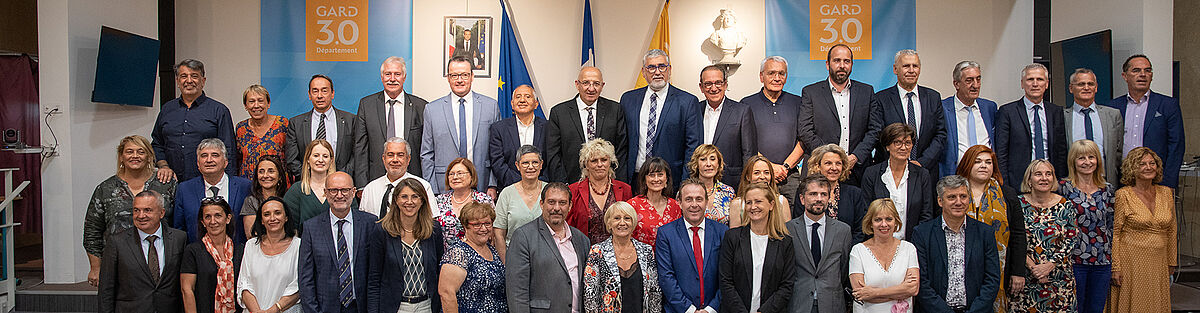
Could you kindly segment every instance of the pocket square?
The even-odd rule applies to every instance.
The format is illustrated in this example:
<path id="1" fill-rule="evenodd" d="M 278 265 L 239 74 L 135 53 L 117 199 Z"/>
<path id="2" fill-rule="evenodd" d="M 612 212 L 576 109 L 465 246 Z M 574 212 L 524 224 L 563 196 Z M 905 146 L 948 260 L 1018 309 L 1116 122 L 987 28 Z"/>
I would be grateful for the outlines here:
<path id="1" fill-rule="evenodd" d="M 1162 112 L 1156 112 L 1154 117 L 1156 118 L 1164 116 L 1160 113 Z"/>

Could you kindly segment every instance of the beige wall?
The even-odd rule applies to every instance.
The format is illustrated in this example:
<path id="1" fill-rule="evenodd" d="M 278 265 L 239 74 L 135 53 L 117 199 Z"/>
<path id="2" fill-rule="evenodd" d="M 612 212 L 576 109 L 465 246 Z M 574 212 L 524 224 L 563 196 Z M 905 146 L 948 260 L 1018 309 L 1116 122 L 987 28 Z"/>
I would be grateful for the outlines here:
<path id="1" fill-rule="evenodd" d="M 1107 29 L 1112 29 L 1113 71 L 1113 93 L 1114 97 L 1126 94 L 1129 90 L 1120 75 L 1122 63 L 1130 54 L 1145 54 L 1156 64 L 1154 70 L 1156 78 L 1150 88 L 1156 92 L 1168 95 L 1172 95 L 1171 69 L 1170 60 L 1173 60 L 1173 25 L 1169 17 L 1173 15 L 1173 0 L 1057 0 L 1052 2 L 1051 31 L 1051 42 L 1062 40 Z M 1080 12 L 1084 7 L 1089 14 L 1088 18 L 1080 18 Z"/>

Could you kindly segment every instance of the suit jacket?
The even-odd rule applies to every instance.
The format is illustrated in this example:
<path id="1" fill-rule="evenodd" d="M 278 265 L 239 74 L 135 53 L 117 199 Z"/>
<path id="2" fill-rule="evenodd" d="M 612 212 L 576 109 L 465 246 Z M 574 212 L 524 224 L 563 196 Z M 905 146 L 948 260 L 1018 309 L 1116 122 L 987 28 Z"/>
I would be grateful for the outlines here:
<path id="1" fill-rule="evenodd" d="M 807 152 L 825 144 L 838 144 L 840 140 L 841 125 L 828 79 L 805 86 L 802 90 L 801 110 L 799 115 L 800 135 Z M 875 95 L 872 86 L 852 79 L 848 87 L 850 92 L 849 137 L 850 148 L 847 152 L 858 157 L 858 162 L 854 167 L 860 168 L 869 164 L 871 152 L 878 138 L 878 132 L 883 128 L 883 112 L 873 99 Z"/>
<path id="2" fill-rule="evenodd" d="M 430 183 L 434 192 L 439 194 L 450 189 L 444 183 L 448 164 L 459 156 L 459 150 L 467 147 L 458 147 L 459 134 L 451 105 L 451 96 L 447 95 L 431 102 L 425 111 L 420 155 L 422 167 L 423 178 Z M 494 99 L 471 91 L 468 96 L 472 97 L 474 121 L 470 121 L 474 126 L 472 140 L 468 144 L 473 146 L 473 153 L 469 157 L 475 165 L 478 179 L 477 191 L 486 191 L 489 186 L 496 186 L 488 160 L 488 139 L 490 125 L 499 120 L 498 107 Z"/>
<path id="3" fill-rule="evenodd" d="M 186 233 L 187 243 L 198 242 L 202 236 L 200 232 L 200 212 L 201 202 L 206 196 L 205 182 L 202 175 L 183 182 L 177 186 L 172 218 L 173 227 Z M 240 176 L 228 175 L 228 191 L 229 198 L 225 199 L 230 206 L 232 212 L 236 215 L 240 213 L 245 198 L 250 194 L 252 182 Z M 241 218 L 234 218 L 230 227 L 235 243 L 242 244 L 246 242 L 248 237 L 245 233 Z"/>
<path id="4" fill-rule="evenodd" d="M 839 220 L 827 218 L 824 227 L 824 236 L 821 246 L 822 255 L 819 264 L 814 264 L 809 239 L 812 230 L 806 226 L 805 218 L 801 217 L 787 222 L 786 227 L 791 234 L 790 239 L 795 247 L 794 260 L 798 269 L 791 299 L 791 311 L 796 312 L 812 309 L 812 293 L 816 291 L 818 307 L 821 312 L 845 312 L 844 286 L 849 286 L 848 260 L 853 241 L 849 226 Z"/>
<path id="5" fill-rule="evenodd" d="M 162 231 L 163 254 L 165 259 L 159 260 L 164 265 L 157 284 L 151 278 L 146 256 L 142 251 L 138 228 L 130 228 L 114 235 L 104 249 L 99 279 L 98 294 L 99 303 L 98 312 L 104 313 L 125 312 L 161 313 L 182 312 L 182 300 L 179 279 L 179 271 L 183 250 L 187 243 L 186 233 L 160 224 Z"/>
<path id="6" fill-rule="evenodd" d="M 547 224 L 541 216 L 536 219 L 518 228 L 513 232 L 506 255 L 505 273 L 508 310 L 514 313 L 541 312 L 570 312 L 575 292 L 579 294 L 578 303 L 583 304 L 583 280 L 590 243 L 585 234 L 577 229 L 564 224 L 571 234 L 571 242 L 577 255 L 578 269 L 572 275 L 579 277 L 580 285 L 577 290 L 572 290 L 571 281 L 559 251 Z"/>
<path id="7" fill-rule="evenodd" d="M 939 169 L 938 178 L 955 174 L 959 160 L 959 147 L 958 142 L 960 138 L 966 139 L 970 136 L 961 132 L 966 131 L 967 125 L 957 125 L 957 119 L 954 95 L 942 100 L 942 110 L 945 121 L 947 137 L 941 162 L 939 162 Z M 976 105 L 984 123 L 984 127 L 988 133 L 990 141 L 987 144 L 991 145 L 995 140 L 994 125 L 995 116 L 998 109 L 996 103 L 990 100 L 980 98 L 976 98 Z"/>
<path id="8" fill-rule="evenodd" d="M 753 288 L 752 283 L 754 266 L 750 238 L 751 232 L 749 225 L 730 229 L 722 240 L 719 258 L 721 305 L 717 311 L 724 313 L 740 313 L 749 312 L 751 304 Z M 764 313 L 789 312 L 790 301 L 793 296 L 794 281 L 797 274 L 794 243 L 789 236 L 779 239 L 768 239 L 761 276 L 760 305 L 758 311 Z"/>
<path id="9" fill-rule="evenodd" d="M 300 297 L 299 305 L 308 313 L 325 312 L 339 312 L 342 307 L 339 296 L 339 274 L 337 258 L 337 242 L 333 235 L 333 229 L 329 222 L 331 213 L 327 211 L 305 222 L 301 238 L 298 266 L 298 281 Z M 367 289 L 368 273 L 371 266 L 369 252 L 375 249 L 371 238 L 379 227 L 376 223 L 377 219 L 375 215 L 352 208 L 349 214 L 353 214 L 353 244 L 351 257 L 352 265 L 353 288 L 357 312 L 367 312 L 367 307 L 370 297 Z"/>
<path id="10" fill-rule="evenodd" d="M 589 233 L 589 225 L 588 220 L 591 215 L 589 207 L 590 188 L 588 180 L 583 180 L 569 185 L 571 203 L 571 207 L 567 214 L 566 221 L 568 224 L 586 234 Z M 612 191 L 615 201 L 625 201 L 632 198 L 631 186 L 622 182 L 613 180 L 611 193 Z"/>
<path id="11" fill-rule="evenodd" d="M 850 245 L 860 243 L 866 240 L 866 236 L 862 231 L 862 221 L 865 216 L 869 204 L 864 193 L 860 188 L 844 183 L 839 183 L 840 195 L 837 204 L 837 219 L 848 226 L 851 232 L 853 241 Z M 804 205 L 800 201 L 803 195 L 797 191 L 790 203 L 791 207 L 792 219 L 798 218 L 804 215 L 805 211 Z"/>
<path id="12" fill-rule="evenodd" d="M 521 145 L 517 118 L 513 116 L 493 123 L 490 128 L 488 143 L 489 162 L 493 175 L 496 180 L 496 185 L 500 188 L 506 187 L 521 180 L 521 174 L 516 165 L 518 158 L 516 154 Z M 546 146 L 545 141 L 547 119 L 534 115 L 533 126 L 533 144 L 541 151 L 545 151 Z M 547 172 L 545 168 L 541 173 L 541 180 L 546 180 Z"/>
<path id="13" fill-rule="evenodd" d="M 702 116 L 696 105 L 698 99 L 693 95 L 669 84 L 667 95 L 661 106 L 661 112 L 658 112 L 657 132 L 654 150 L 649 152 L 646 156 L 657 156 L 666 160 L 675 176 L 672 180 L 677 186 L 688 174 L 684 165 L 691 156 L 696 147 L 703 142 Z M 624 110 L 628 137 L 628 160 L 619 164 L 624 167 L 625 177 L 634 180 L 638 151 L 645 148 L 645 143 L 640 141 L 640 134 L 646 130 L 640 128 L 640 112 L 649 87 L 644 87 L 625 92 L 621 97 L 621 105 Z"/>
<path id="14" fill-rule="evenodd" d="M 965 265 L 964 276 L 966 291 L 967 312 L 974 313 L 993 312 L 993 303 L 999 291 L 1001 270 L 999 264 L 999 258 L 993 230 L 990 226 L 968 217 L 965 224 Z M 947 305 L 945 298 L 948 287 L 948 259 L 945 230 L 942 225 L 943 219 L 939 218 L 919 225 L 911 240 L 917 250 L 920 269 L 920 289 L 916 298 L 916 312 L 928 312 L 943 313 L 954 312 Z"/>
<path id="15" fill-rule="evenodd" d="M 584 307 L 584 312 L 622 312 L 622 291 L 620 270 L 614 248 L 612 238 L 591 246 L 588 257 L 583 281 L 585 286 Z M 642 285 L 642 313 L 663 313 L 662 290 L 658 282 L 657 265 L 655 261 L 654 248 L 649 245 L 632 239 L 633 245 L 641 273 Z M 618 294 L 617 301 L 605 301 L 605 295 Z"/>
<path id="16" fill-rule="evenodd" d="M 920 126 L 915 137 L 912 152 L 913 158 L 931 173 L 938 170 L 937 162 L 941 160 L 944 147 L 948 141 L 940 95 L 936 90 L 922 86 L 917 86 L 917 95 L 920 107 Z M 874 99 L 883 113 L 882 127 L 894 123 L 907 123 L 906 105 L 900 94 L 899 88 L 895 85 L 875 93 Z M 876 147 L 874 162 L 878 163 L 887 161 L 888 153 L 881 147 Z"/>
<path id="17" fill-rule="evenodd" d="M 354 153 L 358 158 L 355 163 L 355 182 L 363 182 L 364 187 L 366 183 L 386 174 L 382 158 L 387 138 L 387 115 L 388 107 L 385 101 L 385 92 L 381 91 L 361 98 L 359 103 L 354 130 Z M 421 151 L 423 116 L 427 101 L 410 93 L 404 92 L 403 121 L 395 121 L 404 126 L 405 131 L 395 134 L 407 141 L 410 160 L 407 172 L 418 176 L 422 175 L 421 159 L 413 153 Z"/>
<path id="18" fill-rule="evenodd" d="M 907 166 L 908 175 L 907 184 L 907 207 L 904 214 L 906 215 L 904 223 L 905 233 L 905 238 L 911 238 L 916 225 L 934 217 L 934 206 L 936 202 L 936 198 L 933 180 L 925 169 L 910 162 Z M 884 183 L 882 175 L 887 171 L 888 163 L 884 162 L 866 168 L 863 174 L 862 189 L 865 194 L 868 204 L 877 199 L 890 198 L 890 193 Z"/>
<path id="19" fill-rule="evenodd" d="M 302 166 L 306 156 L 302 155 L 313 138 L 312 117 L 313 110 L 303 113 L 290 118 L 286 134 L 288 143 L 285 148 L 285 156 L 289 164 L 289 168 L 294 177 L 300 177 Z M 333 154 L 337 170 L 354 175 L 355 144 L 356 115 L 336 108 L 331 107 L 336 118 L 338 143 Z M 356 186 L 365 186 L 365 181 Z M 335 125 L 326 125 L 327 129 Z"/>
<path id="20" fill-rule="evenodd" d="M 380 227 L 373 232 L 371 240 L 373 248 L 369 252 L 370 262 L 367 283 L 367 312 L 394 312 L 398 310 L 402 299 L 397 295 L 402 295 L 404 288 L 404 272 L 406 268 L 404 260 L 404 244 L 400 237 L 393 237 Z M 442 257 L 444 252 L 443 234 L 440 226 L 434 223 L 431 237 L 416 242 L 416 244 L 422 252 L 420 262 L 424 270 L 424 275 L 426 294 L 430 301 L 432 308 L 432 312 L 441 312 L 441 303 L 438 291 L 438 284 Z"/>
<path id="21" fill-rule="evenodd" d="M 720 115 L 717 122 L 712 144 L 716 146 L 723 156 L 724 162 L 724 171 L 721 181 L 726 184 L 736 189 L 739 183 L 744 161 L 758 153 L 756 140 L 757 136 L 753 116 L 748 106 L 726 97 L 722 106 Z M 701 120 L 703 123 L 703 115 L 708 105 L 707 100 L 702 100 L 698 103 Z"/>
<path id="22" fill-rule="evenodd" d="M 1027 167 L 1032 161 L 1031 153 L 1034 148 L 1031 125 L 1023 98 L 1000 107 L 997 113 L 995 124 L 994 148 L 998 165 L 1005 183 L 1018 189 L 1021 183 Z M 1043 101 L 1048 145 L 1048 153 L 1047 158 L 1054 167 L 1056 176 L 1063 177 L 1067 175 L 1066 160 L 1068 145 L 1063 110 L 1047 101 Z"/>
<path id="23" fill-rule="evenodd" d="M 546 128 L 547 131 L 545 153 L 548 164 L 542 170 L 551 173 L 550 181 L 573 183 L 580 179 L 582 171 L 579 165 L 579 149 L 585 141 L 586 130 L 582 123 L 576 98 L 559 103 L 552 108 Z M 593 104 L 596 108 L 594 115 L 594 130 L 597 137 L 609 141 L 614 147 L 617 160 L 622 163 L 628 161 L 629 146 L 627 134 L 626 116 L 618 102 L 602 97 Z M 626 171 L 619 168 L 616 172 L 618 180 L 629 182 Z"/>
<path id="24" fill-rule="evenodd" d="M 697 270 L 695 257 L 691 239 L 691 233 L 685 220 L 680 218 L 658 228 L 655 247 L 658 267 L 658 282 L 662 289 L 665 311 L 669 313 L 685 313 L 690 306 L 700 310 L 708 307 L 719 308 L 721 303 L 719 289 L 719 253 L 724 235 L 729 227 L 710 219 L 705 219 L 703 245 L 703 277 L 701 278 Z M 703 279 L 704 290 L 700 290 L 700 279 Z M 701 292 L 705 301 L 701 302 Z"/>
<path id="25" fill-rule="evenodd" d="M 1119 186 L 1120 169 L 1123 159 L 1124 119 L 1120 111 L 1114 108 L 1093 103 L 1092 107 L 1099 117 L 1104 139 L 1103 163 L 1106 181 L 1114 186 Z M 1068 132 L 1065 139 L 1072 142 L 1075 135 L 1073 125 L 1073 111 L 1076 107 L 1064 108 L 1065 130 Z M 1086 134 L 1077 134 L 1081 138 L 1086 138 Z M 1058 176 L 1066 176 L 1065 173 Z M 1073 166 L 1069 162 L 1068 166 Z"/>
<path id="26" fill-rule="evenodd" d="M 1150 92 L 1145 96 L 1149 97 L 1147 112 L 1143 129 L 1143 145 L 1156 152 L 1163 161 L 1164 167 L 1162 184 L 1172 188 L 1177 188 L 1179 170 L 1183 161 L 1183 155 L 1186 150 L 1186 142 L 1181 111 L 1178 99 L 1154 92 Z M 1130 100 L 1128 95 L 1124 95 L 1113 100 L 1108 106 L 1117 108 L 1124 117 L 1127 105 Z"/>

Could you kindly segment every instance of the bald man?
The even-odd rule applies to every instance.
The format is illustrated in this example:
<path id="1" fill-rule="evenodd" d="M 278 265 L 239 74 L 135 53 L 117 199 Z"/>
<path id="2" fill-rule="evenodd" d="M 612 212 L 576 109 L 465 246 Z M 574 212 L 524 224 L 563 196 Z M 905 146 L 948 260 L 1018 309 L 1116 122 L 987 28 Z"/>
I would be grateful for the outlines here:
<path id="1" fill-rule="evenodd" d="M 520 85 L 513 91 L 511 103 L 514 116 L 500 120 L 492 124 L 489 130 L 489 159 L 497 185 L 501 189 L 519 181 L 521 177 L 520 171 L 516 165 L 517 158 L 516 152 L 522 145 L 532 145 L 541 150 L 545 150 L 546 119 L 535 115 L 535 111 L 540 109 L 533 87 L 526 85 Z M 542 170 L 542 179 L 546 180 L 547 171 Z"/>
<path id="2" fill-rule="evenodd" d="M 340 171 L 329 175 L 325 181 L 325 188 L 328 211 L 305 221 L 299 249 L 298 283 L 301 300 L 299 304 L 305 312 L 336 312 L 347 313 L 366 312 L 367 298 L 366 285 L 369 262 L 367 255 L 371 248 L 372 233 L 378 228 L 376 215 L 354 208 L 355 185 L 351 175 Z"/>
<path id="3" fill-rule="evenodd" d="M 578 94 L 573 99 L 562 102 L 552 108 L 547 124 L 546 153 L 548 164 L 543 170 L 550 173 L 550 180 L 559 182 L 570 183 L 580 180 L 582 173 L 578 164 L 579 149 L 584 142 L 597 138 L 605 139 L 614 145 L 617 160 L 626 160 L 628 153 L 628 140 L 626 132 L 626 120 L 619 103 L 600 96 L 605 84 L 601 71 L 597 68 L 588 66 L 581 69 L 575 83 Z M 617 179 L 629 183 L 630 178 L 624 176 L 625 171 L 617 170 Z"/>

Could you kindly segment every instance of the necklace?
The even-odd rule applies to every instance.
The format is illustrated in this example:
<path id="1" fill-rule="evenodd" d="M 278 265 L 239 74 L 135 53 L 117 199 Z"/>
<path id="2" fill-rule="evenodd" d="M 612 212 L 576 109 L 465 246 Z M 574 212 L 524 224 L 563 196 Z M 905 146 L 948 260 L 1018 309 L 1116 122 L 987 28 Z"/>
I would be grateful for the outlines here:
<path id="1" fill-rule="evenodd" d="M 451 196 L 453 204 L 463 204 L 470 200 L 471 200 L 472 197 L 469 196 L 462 200 L 461 201 L 456 198 L 452 193 Z"/>
<path id="2" fill-rule="evenodd" d="M 609 190 L 611 185 L 611 181 L 606 180 L 604 186 L 598 191 L 595 186 L 593 182 L 589 182 L 589 187 L 592 193 L 603 196 L 607 194 Z"/>

